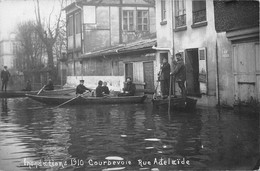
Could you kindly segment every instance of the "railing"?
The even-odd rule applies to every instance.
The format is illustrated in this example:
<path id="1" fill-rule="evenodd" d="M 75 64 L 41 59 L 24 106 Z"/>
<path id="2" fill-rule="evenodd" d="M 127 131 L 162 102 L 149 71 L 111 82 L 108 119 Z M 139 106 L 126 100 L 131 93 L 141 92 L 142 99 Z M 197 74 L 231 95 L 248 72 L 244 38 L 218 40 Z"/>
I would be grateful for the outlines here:
<path id="1" fill-rule="evenodd" d="M 175 19 L 175 24 L 176 28 L 179 27 L 185 26 L 186 24 L 186 14 L 184 14 L 182 15 L 176 16 Z"/>
<path id="2" fill-rule="evenodd" d="M 206 21 L 206 9 L 202 9 L 204 10 L 194 11 L 193 14 L 193 23 L 198 23 L 199 22 Z"/>

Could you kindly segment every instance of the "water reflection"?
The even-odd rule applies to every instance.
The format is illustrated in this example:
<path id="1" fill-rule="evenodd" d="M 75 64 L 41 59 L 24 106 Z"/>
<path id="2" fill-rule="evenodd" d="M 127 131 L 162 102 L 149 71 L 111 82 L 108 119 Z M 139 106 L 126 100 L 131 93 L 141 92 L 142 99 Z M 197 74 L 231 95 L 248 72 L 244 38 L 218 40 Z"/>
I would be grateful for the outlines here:
<path id="1" fill-rule="evenodd" d="M 0 126 L 0 170 L 32 170 L 25 166 L 24 161 L 52 161 L 67 162 L 66 170 L 97 170 L 106 169 L 112 166 L 108 166 L 104 163 L 100 166 L 92 166 L 94 161 L 106 161 L 111 158 L 126 162 L 131 160 L 131 164 L 113 166 L 130 170 L 138 170 L 146 168 L 159 168 L 159 170 L 188 169 L 252 169 L 258 156 L 258 123 L 259 115 L 236 114 L 231 111 L 217 111 L 216 109 L 204 108 L 198 108 L 196 111 L 188 113 L 175 111 L 171 116 L 171 120 L 168 119 L 167 109 L 154 109 L 150 104 L 138 105 L 118 105 L 76 106 L 51 109 L 41 104 L 28 99 L 2 99 Z M 159 160 L 181 162 L 182 160 L 191 164 L 168 164 L 164 165 L 154 164 L 154 159 Z M 48 170 L 47 167 L 35 168 L 34 165 L 33 170 Z"/>
<path id="2" fill-rule="evenodd" d="M 2 114 L 5 115 L 8 113 L 7 99 L 5 98 L 3 98 L 1 99 L 2 103 Z"/>

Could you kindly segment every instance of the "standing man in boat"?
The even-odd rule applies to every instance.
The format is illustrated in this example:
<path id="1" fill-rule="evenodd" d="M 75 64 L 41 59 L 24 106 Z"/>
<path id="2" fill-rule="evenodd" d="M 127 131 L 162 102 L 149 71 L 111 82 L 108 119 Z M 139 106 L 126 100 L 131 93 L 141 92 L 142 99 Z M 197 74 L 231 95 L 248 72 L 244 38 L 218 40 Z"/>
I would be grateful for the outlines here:
<path id="1" fill-rule="evenodd" d="M 173 59 L 174 71 L 170 74 L 175 77 L 175 79 L 178 83 L 179 88 L 180 86 L 182 97 L 184 97 L 185 99 L 186 95 L 186 90 L 185 86 L 186 76 L 186 69 L 183 58 L 181 54 L 182 53 L 178 53 L 175 55 L 177 60 L 178 61 L 174 60 Z"/>
<path id="2" fill-rule="evenodd" d="M 124 88 L 123 89 L 123 93 L 120 93 L 119 96 L 134 96 L 135 94 L 136 87 L 134 83 L 133 84 L 132 79 L 131 77 L 127 77 L 126 82 L 126 84 Z"/>
<path id="3" fill-rule="evenodd" d="M 84 80 L 80 80 L 80 84 L 76 87 L 76 94 L 78 95 L 82 94 L 87 91 L 91 91 L 92 90 L 84 86 Z"/>
<path id="4" fill-rule="evenodd" d="M 5 89 L 6 92 L 8 82 L 11 75 L 10 74 L 8 70 L 7 71 L 7 66 L 4 66 L 4 68 L 1 72 L 2 87 L 2 91 Z"/>
<path id="5" fill-rule="evenodd" d="M 170 64 L 168 62 L 167 58 L 163 58 L 161 68 L 160 76 L 159 76 L 161 83 L 161 88 L 162 96 L 163 98 L 167 98 L 169 94 L 170 78 L 170 71 L 171 73 Z"/>

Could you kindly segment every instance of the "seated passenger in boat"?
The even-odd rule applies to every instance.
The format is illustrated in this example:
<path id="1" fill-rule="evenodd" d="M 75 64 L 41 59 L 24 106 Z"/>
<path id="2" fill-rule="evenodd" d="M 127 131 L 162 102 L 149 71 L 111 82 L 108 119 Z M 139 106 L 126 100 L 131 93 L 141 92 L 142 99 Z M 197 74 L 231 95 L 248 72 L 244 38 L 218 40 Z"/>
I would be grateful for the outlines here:
<path id="1" fill-rule="evenodd" d="M 31 81 L 29 80 L 27 80 L 25 89 L 21 90 L 24 91 L 31 91 L 32 90 Z"/>
<path id="2" fill-rule="evenodd" d="M 103 87 L 102 86 L 103 82 L 100 80 L 98 83 L 98 85 L 96 89 L 96 97 L 103 97 Z"/>
<path id="3" fill-rule="evenodd" d="M 54 86 L 52 80 L 50 79 L 49 78 L 48 83 L 45 87 L 45 90 L 50 91 L 50 90 L 54 90 Z"/>
<path id="4" fill-rule="evenodd" d="M 84 80 L 80 80 L 80 84 L 76 87 L 76 94 L 82 94 L 87 91 L 91 91 L 92 90 L 84 86 Z"/>
<path id="5" fill-rule="evenodd" d="M 105 95 L 109 95 L 110 93 L 109 88 L 107 86 L 107 82 L 104 82 L 102 87 L 103 91 L 104 96 Z"/>
<path id="6" fill-rule="evenodd" d="M 124 88 L 123 89 L 123 93 L 121 93 L 117 96 L 133 96 L 135 95 L 135 91 L 136 89 L 135 85 L 132 81 L 131 77 L 127 77 L 126 84 Z"/>

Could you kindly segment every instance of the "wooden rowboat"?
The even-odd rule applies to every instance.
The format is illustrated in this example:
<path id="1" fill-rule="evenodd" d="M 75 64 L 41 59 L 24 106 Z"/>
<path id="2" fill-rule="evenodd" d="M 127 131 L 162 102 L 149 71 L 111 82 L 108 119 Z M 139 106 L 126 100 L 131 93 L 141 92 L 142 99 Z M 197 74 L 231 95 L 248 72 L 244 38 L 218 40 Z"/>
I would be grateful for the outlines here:
<path id="1" fill-rule="evenodd" d="M 0 98 L 11 98 L 26 97 L 26 94 L 36 95 L 39 92 L 37 91 L 16 91 L 11 90 L 7 91 L 0 91 Z M 70 93 L 75 92 L 75 88 L 68 88 L 64 89 L 60 89 L 48 91 L 43 90 L 43 91 L 39 94 L 43 96 L 56 95 L 61 95 Z"/>
<path id="2" fill-rule="evenodd" d="M 98 104 L 111 104 L 130 103 L 134 104 L 137 103 L 143 103 L 146 98 L 145 94 L 144 96 L 133 96 L 107 97 L 90 97 L 92 96 L 85 97 L 81 97 L 81 96 L 68 103 L 70 105 L 79 105 Z M 51 105 L 58 105 L 66 102 L 69 100 L 70 100 L 76 96 L 61 95 L 63 96 L 46 96 L 32 95 L 28 94 L 27 96 L 32 99 L 39 102 Z"/>
<path id="3" fill-rule="evenodd" d="M 185 98 L 181 97 L 172 96 L 171 99 L 171 107 L 174 109 L 184 109 L 191 110 L 196 108 L 197 99 L 188 97 Z M 152 98 L 153 105 L 158 106 L 156 107 L 162 106 L 166 106 L 164 105 L 168 106 L 169 99 L 168 98 L 164 99 L 160 97 L 158 97 L 153 99 Z"/>

